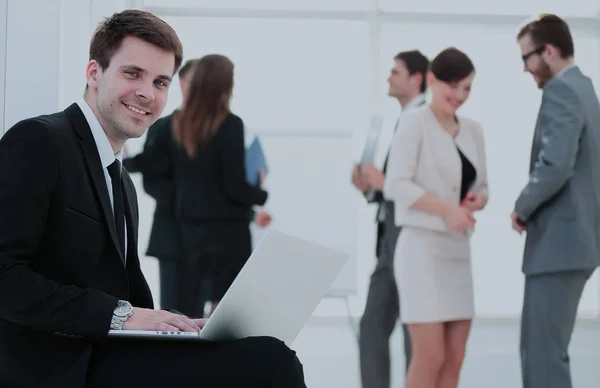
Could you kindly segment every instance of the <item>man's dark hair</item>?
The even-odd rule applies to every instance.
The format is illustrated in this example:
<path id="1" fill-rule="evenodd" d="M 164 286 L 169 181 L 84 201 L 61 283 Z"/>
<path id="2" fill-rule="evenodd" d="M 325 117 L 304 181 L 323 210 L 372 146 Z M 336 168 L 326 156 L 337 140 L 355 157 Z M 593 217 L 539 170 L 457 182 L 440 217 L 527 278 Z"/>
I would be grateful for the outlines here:
<path id="1" fill-rule="evenodd" d="M 198 59 L 192 59 L 187 61 L 182 65 L 182 66 L 178 73 L 178 77 L 181 79 L 185 77 L 186 75 L 193 67 L 198 61 Z"/>
<path id="2" fill-rule="evenodd" d="M 450 47 L 445 49 L 436 56 L 431 63 L 430 70 L 438 80 L 447 83 L 452 83 L 461 81 L 476 71 L 470 58 L 466 54 L 454 47 Z"/>
<path id="3" fill-rule="evenodd" d="M 125 38 L 132 36 L 142 40 L 155 46 L 173 53 L 175 57 L 175 67 L 172 74 L 174 74 L 178 71 L 183 59 L 183 48 L 182 44 L 173 28 L 160 18 L 148 12 L 139 10 L 127 10 L 113 14 L 110 18 L 106 18 L 97 28 L 94 33 L 91 41 L 89 55 L 89 60 L 96 60 L 104 71 L 109 65 L 111 59 L 122 43 Z"/>
<path id="4" fill-rule="evenodd" d="M 541 14 L 532 20 L 528 20 L 520 29 L 517 35 L 517 41 L 528 35 L 537 49 L 549 44 L 559 49 L 561 54 L 561 58 L 565 59 L 574 56 L 574 45 L 571 33 L 567 23 L 562 19 L 556 15 L 552 14 Z"/>
<path id="5" fill-rule="evenodd" d="M 424 93 L 427 89 L 426 78 L 426 74 L 428 70 L 429 66 L 429 61 L 427 57 L 422 54 L 419 50 L 412 50 L 408 51 L 404 51 L 397 54 L 394 58 L 396 60 L 401 60 L 406 67 L 410 75 L 421 74 L 422 78 L 420 89 L 421 93 Z"/>

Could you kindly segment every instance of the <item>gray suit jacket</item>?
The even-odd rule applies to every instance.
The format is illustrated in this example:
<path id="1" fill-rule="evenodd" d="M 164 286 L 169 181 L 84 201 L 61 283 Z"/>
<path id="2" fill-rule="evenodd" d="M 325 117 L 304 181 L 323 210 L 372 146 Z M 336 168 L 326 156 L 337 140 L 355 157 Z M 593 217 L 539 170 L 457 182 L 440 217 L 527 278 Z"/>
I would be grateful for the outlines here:
<path id="1" fill-rule="evenodd" d="M 527 226 L 527 234 L 522 271 L 527 275 L 573 270 L 592 269 L 600 265 L 600 107 L 591 79 L 581 73 L 579 67 L 573 67 L 549 81 L 544 87 L 541 106 L 539 112 L 531 151 L 530 180 L 515 203 L 515 211 Z"/>

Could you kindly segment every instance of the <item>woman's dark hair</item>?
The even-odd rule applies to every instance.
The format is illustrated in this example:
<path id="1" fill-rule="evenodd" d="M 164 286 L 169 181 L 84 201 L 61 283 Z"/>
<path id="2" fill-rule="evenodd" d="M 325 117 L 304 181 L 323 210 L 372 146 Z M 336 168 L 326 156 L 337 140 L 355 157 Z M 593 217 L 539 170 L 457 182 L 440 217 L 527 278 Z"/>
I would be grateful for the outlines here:
<path id="1" fill-rule="evenodd" d="M 199 60 L 195 59 L 191 59 L 187 61 L 181 66 L 181 67 L 178 73 L 178 78 L 183 79 L 193 67 L 195 63 Z"/>
<path id="2" fill-rule="evenodd" d="M 184 149 L 187 155 L 191 158 L 196 156 L 199 146 L 208 142 L 214 137 L 219 127 L 230 112 L 229 107 L 229 101 L 233 87 L 233 77 L 234 65 L 226 56 L 216 54 L 212 54 L 203 57 L 193 64 L 193 73 L 190 81 L 188 95 L 182 106 L 182 110 L 176 113 L 173 127 L 175 139 Z"/>
<path id="3" fill-rule="evenodd" d="M 474 65 L 470 59 L 466 54 L 454 47 L 449 47 L 438 54 L 431 63 L 430 70 L 438 80 L 447 83 L 453 83 L 461 81 L 470 75 L 475 71 Z"/>

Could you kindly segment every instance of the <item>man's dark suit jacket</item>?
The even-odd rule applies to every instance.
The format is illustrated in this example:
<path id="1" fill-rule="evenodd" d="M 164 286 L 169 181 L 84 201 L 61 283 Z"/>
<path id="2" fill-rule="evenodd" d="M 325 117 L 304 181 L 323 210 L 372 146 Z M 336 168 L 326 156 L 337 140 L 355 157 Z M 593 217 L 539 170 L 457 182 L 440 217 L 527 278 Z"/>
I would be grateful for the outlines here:
<path id="1" fill-rule="evenodd" d="M 142 173 L 144 190 L 155 199 L 156 205 L 146 255 L 164 260 L 181 258 L 181 243 L 179 233 L 179 223 L 174 214 L 174 204 L 175 186 L 172 168 L 168 164 L 173 141 L 172 134 L 172 123 L 173 113 L 158 120 L 148 130 L 143 152 L 133 157 L 123 160 L 123 166 L 130 172 L 137 172 Z M 167 163 L 167 166 L 160 166 L 160 163 Z"/>
<path id="2" fill-rule="evenodd" d="M 128 175 L 124 172 L 123 181 L 128 239 L 128 256 L 125 264 L 120 254 L 108 191 L 97 148 L 85 117 L 77 105 L 73 104 L 62 112 L 21 121 L 9 130 L 0 141 L 0 387 L 83 387 L 91 353 L 96 345 L 106 339 L 112 315 L 118 299 L 129 300 L 134 306 L 152 308 L 153 304 L 149 287 L 141 271 L 137 251 L 138 210 L 135 189 Z"/>

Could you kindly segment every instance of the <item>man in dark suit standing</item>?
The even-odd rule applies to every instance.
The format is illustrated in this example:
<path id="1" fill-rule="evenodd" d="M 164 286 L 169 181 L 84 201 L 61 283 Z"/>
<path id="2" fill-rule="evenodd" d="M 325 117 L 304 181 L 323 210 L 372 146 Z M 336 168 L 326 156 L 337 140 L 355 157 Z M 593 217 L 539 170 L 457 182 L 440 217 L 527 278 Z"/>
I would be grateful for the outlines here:
<path id="1" fill-rule="evenodd" d="M 109 329 L 199 331 L 204 322 L 165 311 L 154 310 L 149 288 L 141 271 L 137 250 L 138 210 L 135 188 L 120 163 L 123 144 L 127 139 L 140 136 L 160 116 L 165 105 L 172 76 L 182 64 L 182 45 L 174 30 L 162 20 L 146 12 L 131 10 L 116 14 L 101 23 L 92 39 L 86 74 L 87 85 L 83 100 L 58 113 L 23 120 L 7 131 L 0 143 L 0 245 L 0 386 L 13 387 L 161 387 L 166 386 L 305 387 L 302 368 L 294 353 L 281 342 L 267 336 L 224 342 L 196 342 L 131 340 L 108 337 Z"/>
<path id="2" fill-rule="evenodd" d="M 379 204 L 377 216 L 377 235 L 376 254 L 378 258 L 376 267 L 372 275 L 365 309 L 360 324 L 360 361 L 362 386 L 366 388 L 390 388 L 390 360 L 389 339 L 399 318 L 399 296 L 393 270 L 394 252 L 400 229 L 394 222 L 394 203 L 383 199 L 382 191 L 387 163 L 387 156 L 382 172 L 372 164 L 368 164 L 361 169 L 356 165 L 353 171 L 352 178 L 353 185 L 364 194 L 369 202 Z M 394 65 L 388 78 L 389 88 L 388 95 L 397 99 L 403 111 L 411 109 L 425 104 L 426 81 L 425 77 L 429 64 L 428 60 L 418 49 L 398 53 L 394 59 Z M 407 327 L 403 325 L 406 368 L 410 362 L 411 348 L 409 333 Z"/>

